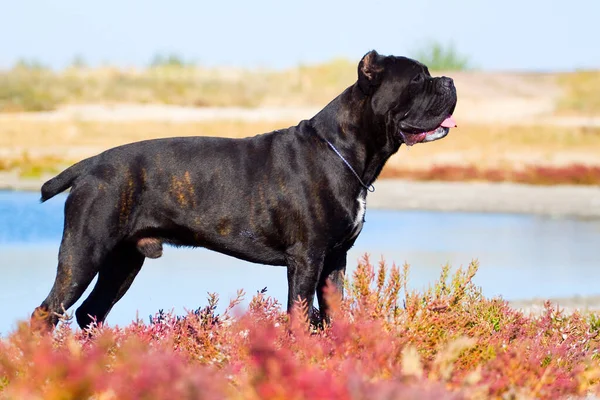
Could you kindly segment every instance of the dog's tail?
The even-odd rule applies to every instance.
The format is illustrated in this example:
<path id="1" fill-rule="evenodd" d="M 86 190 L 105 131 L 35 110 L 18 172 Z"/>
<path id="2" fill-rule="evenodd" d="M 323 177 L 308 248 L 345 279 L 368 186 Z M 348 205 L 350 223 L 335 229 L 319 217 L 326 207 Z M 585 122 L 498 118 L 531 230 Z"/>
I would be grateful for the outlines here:
<path id="1" fill-rule="evenodd" d="M 42 185 L 41 192 L 41 202 L 43 202 L 72 186 L 74 182 L 81 174 L 86 172 L 93 163 L 91 157 L 75 164 L 63 171 L 55 177 L 49 180 Z"/>

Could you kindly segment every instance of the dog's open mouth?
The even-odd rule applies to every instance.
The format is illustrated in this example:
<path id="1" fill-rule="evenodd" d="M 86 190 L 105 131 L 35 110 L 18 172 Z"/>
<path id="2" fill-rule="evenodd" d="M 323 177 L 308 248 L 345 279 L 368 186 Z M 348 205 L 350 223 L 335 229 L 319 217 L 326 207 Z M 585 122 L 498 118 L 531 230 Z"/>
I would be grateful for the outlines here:
<path id="1" fill-rule="evenodd" d="M 440 139 L 444 137 L 448 134 L 450 128 L 453 128 L 457 126 L 456 122 L 450 114 L 436 129 L 429 131 L 420 133 L 412 134 L 405 134 L 402 132 L 400 132 L 404 142 L 407 146 L 411 146 L 417 143 L 434 141 Z"/>

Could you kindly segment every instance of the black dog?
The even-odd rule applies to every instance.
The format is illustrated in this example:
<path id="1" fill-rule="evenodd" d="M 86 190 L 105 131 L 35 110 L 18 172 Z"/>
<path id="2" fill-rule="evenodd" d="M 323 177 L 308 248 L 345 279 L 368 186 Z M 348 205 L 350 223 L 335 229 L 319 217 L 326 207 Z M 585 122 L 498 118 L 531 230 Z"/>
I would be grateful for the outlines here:
<path id="1" fill-rule="evenodd" d="M 446 77 L 433 78 L 425 65 L 405 57 L 383 56 L 372 50 L 358 64 L 358 80 L 311 119 L 290 128 L 243 139 L 192 137 L 149 140 L 117 147 L 77 163 L 42 185 L 42 202 L 71 187 L 65 206 L 65 222 L 56 279 L 50 293 L 33 315 L 51 328 L 57 323 L 59 313 L 75 304 L 97 273 L 99 279 L 90 295 L 76 312 L 78 324 L 84 328 L 94 319 L 103 321 L 112 307 L 127 291 L 146 258 L 160 258 L 163 244 L 204 247 L 248 261 L 272 265 L 287 266 L 288 286 L 288 312 L 299 297 L 311 305 L 316 291 L 322 316 L 328 314 L 322 292 L 329 278 L 341 293 L 347 254 L 362 229 L 367 192 L 389 158 L 404 143 L 408 145 L 440 139 L 455 125 L 451 117 L 457 101 L 453 80 Z"/>

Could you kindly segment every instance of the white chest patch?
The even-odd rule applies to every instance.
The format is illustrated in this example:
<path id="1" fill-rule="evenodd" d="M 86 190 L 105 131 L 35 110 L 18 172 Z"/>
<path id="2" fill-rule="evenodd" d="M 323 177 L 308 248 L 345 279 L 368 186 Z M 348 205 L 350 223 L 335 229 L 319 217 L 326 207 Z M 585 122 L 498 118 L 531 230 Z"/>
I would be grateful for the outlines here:
<path id="1" fill-rule="evenodd" d="M 365 196 L 360 197 L 360 195 L 357 199 L 359 206 L 354 222 L 354 226 L 357 227 L 362 226 L 363 221 L 366 209 L 366 200 Z"/>

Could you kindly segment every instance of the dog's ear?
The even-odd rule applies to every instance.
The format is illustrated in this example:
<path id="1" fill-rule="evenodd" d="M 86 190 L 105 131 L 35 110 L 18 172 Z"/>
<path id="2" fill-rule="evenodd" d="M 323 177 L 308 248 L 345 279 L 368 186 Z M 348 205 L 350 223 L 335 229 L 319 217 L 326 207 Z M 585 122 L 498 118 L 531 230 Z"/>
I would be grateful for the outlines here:
<path id="1" fill-rule="evenodd" d="M 380 84 L 383 69 L 382 60 L 383 57 L 378 54 L 375 50 L 372 50 L 363 57 L 359 63 L 358 68 L 358 84 L 363 93 L 367 94 L 371 94 L 376 87 Z"/>

